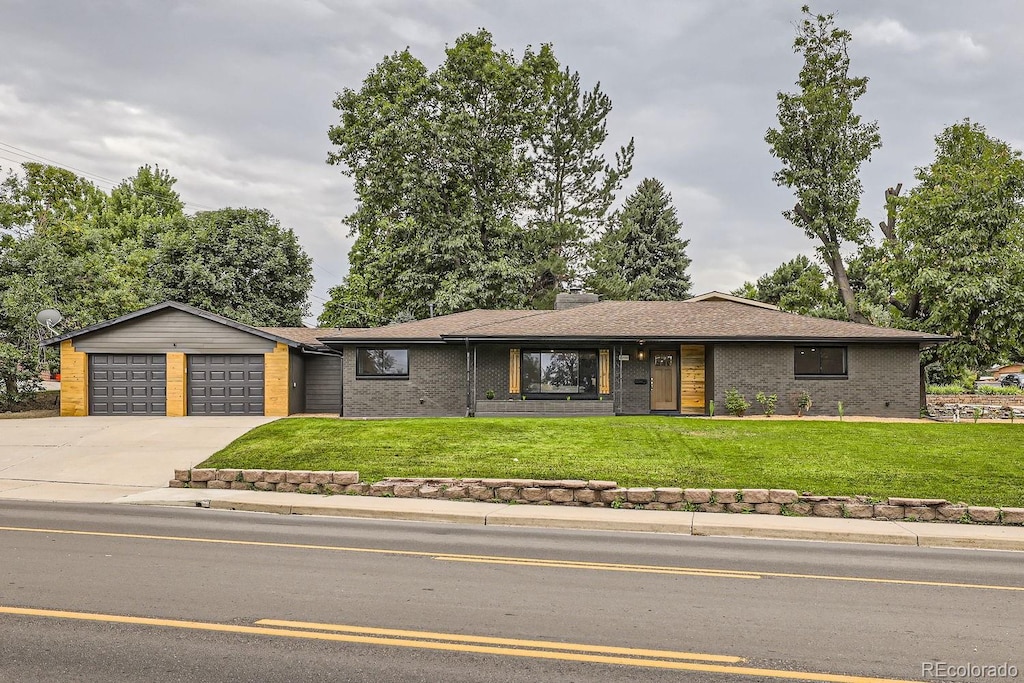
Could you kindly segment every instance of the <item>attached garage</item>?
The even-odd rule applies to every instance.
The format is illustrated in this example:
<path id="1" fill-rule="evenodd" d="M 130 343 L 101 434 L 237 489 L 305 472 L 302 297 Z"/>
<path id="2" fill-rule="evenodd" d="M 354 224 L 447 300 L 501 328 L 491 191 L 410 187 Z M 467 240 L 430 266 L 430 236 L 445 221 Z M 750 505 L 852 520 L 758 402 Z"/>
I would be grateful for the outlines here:
<path id="1" fill-rule="evenodd" d="M 264 415 L 264 357 L 260 355 L 220 354 L 188 355 L 188 415 Z"/>
<path id="2" fill-rule="evenodd" d="M 166 302 L 45 341 L 46 345 L 61 345 L 61 414 L 70 416 L 93 415 L 251 415 L 284 416 L 306 410 L 307 358 L 335 360 L 331 351 L 315 340 L 318 330 L 307 328 L 256 328 L 177 302 Z M 340 412 L 340 377 L 330 376 L 327 383 L 338 388 Z M 322 378 L 315 377 L 318 398 L 324 391 Z M 321 362 L 321 366 L 340 369 L 340 362 Z"/>
<path id="3" fill-rule="evenodd" d="M 166 357 L 162 354 L 93 354 L 88 357 L 89 369 L 89 412 L 93 415 L 166 415 Z"/>

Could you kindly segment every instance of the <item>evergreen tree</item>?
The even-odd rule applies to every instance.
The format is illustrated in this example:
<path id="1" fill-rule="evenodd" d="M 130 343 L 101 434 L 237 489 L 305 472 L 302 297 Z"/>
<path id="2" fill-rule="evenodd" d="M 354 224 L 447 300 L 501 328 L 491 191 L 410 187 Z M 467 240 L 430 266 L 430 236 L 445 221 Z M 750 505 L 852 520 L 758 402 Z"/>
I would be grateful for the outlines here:
<path id="1" fill-rule="evenodd" d="M 541 134 L 533 143 L 537 181 L 533 203 L 534 216 L 528 227 L 527 242 L 534 264 L 534 277 L 530 297 L 536 307 L 550 308 L 557 292 L 579 279 L 586 264 L 588 243 L 604 224 L 615 194 L 631 170 L 634 148 L 633 140 L 616 152 L 614 163 L 608 163 L 602 150 L 608 136 L 606 120 L 611 110 L 611 99 L 596 85 L 588 92 L 581 91 L 579 75 L 566 68 L 554 77 L 546 107 L 545 122 Z"/>
<path id="2" fill-rule="evenodd" d="M 628 197 L 608 228 L 595 243 L 591 264 L 593 272 L 586 280 L 587 288 L 609 299 L 632 300 L 682 300 L 690 295 L 691 281 L 686 271 L 691 262 L 684 251 L 690 241 L 679 238 L 681 225 L 670 195 L 660 181 L 650 178 L 643 180 L 633 194 Z"/>

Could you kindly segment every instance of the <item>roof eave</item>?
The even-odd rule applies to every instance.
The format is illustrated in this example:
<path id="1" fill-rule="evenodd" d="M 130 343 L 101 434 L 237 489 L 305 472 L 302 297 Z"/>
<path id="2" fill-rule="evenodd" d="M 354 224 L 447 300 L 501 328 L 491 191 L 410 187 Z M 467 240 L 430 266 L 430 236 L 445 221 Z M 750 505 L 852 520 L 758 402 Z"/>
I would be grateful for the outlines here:
<path id="1" fill-rule="evenodd" d="M 949 337 L 933 336 L 911 336 L 907 337 L 873 336 L 833 337 L 805 335 L 779 336 L 684 336 L 590 335 L 552 335 L 538 336 L 516 335 L 491 336 L 457 335 L 444 335 L 444 341 L 462 343 L 466 342 L 521 343 L 577 342 L 591 342 L 610 341 L 624 343 L 704 343 L 709 344 L 731 342 L 758 343 L 787 342 L 832 343 L 942 343 L 949 340 Z"/>
<path id="2" fill-rule="evenodd" d="M 102 321 L 86 327 L 41 341 L 40 346 L 51 346 L 68 340 L 122 324 L 166 309 L 173 309 L 192 314 L 212 322 L 219 323 L 237 330 L 270 340 L 283 343 L 292 348 L 311 347 L 298 341 L 279 336 L 207 311 L 176 301 L 164 301 L 139 310 L 131 312 L 113 319 Z"/>

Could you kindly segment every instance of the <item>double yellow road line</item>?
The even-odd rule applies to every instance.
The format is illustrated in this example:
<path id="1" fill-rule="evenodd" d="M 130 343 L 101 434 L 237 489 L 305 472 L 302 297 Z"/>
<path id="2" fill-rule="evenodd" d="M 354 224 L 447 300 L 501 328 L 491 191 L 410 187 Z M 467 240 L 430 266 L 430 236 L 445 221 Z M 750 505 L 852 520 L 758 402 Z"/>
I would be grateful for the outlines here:
<path id="1" fill-rule="evenodd" d="M 193 630 L 201 631 L 324 641 L 537 659 L 711 673 L 776 679 L 822 681 L 829 683 L 914 683 L 909 681 L 827 673 L 757 668 L 742 665 L 745 659 L 735 656 L 533 640 L 357 626 L 267 619 L 256 621 L 255 626 L 42 609 L 0 606 L 0 615 L 45 618 Z"/>

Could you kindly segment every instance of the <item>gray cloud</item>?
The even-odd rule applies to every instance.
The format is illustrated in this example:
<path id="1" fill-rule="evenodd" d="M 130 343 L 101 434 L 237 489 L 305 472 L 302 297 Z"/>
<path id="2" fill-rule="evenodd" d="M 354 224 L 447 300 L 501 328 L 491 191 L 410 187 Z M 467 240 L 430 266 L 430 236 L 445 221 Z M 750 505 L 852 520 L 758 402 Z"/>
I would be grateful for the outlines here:
<path id="1" fill-rule="evenodd" d="M 324 164 L 329 146 L 325 132 L 336 116 L 330 104 L 338 90 L 359 86 L 363 77 L 382 57 L 407 46 L 430 67 L 442 60 L 444 47 L 462 33 L 486 26 L 502 47 L 520 54 L 525 46 L 553 43 L 559 60 L 580 72 L 586 83 L 600 82 L 615 104 L 609 128 L 611 147 L 636 137 L 637 158 L 627 192 L 645 176 L 659 177 L 673 193 L 690 247 L 695 290 L 732 289 L 799 253 L 812 253 L 814 245 L 780 216 L 793 197 L 770 181 L 776 166 L 762 138 L 775 119 L 775 92 L 792 88 L 800 62 L 790 49 L 801 2 L 713 1 L 623 3 L 556 0 L 498 3 L 486 1 L 178 1 L 109 0 L 87 3 L 41 3 L 28 0 L 0 0 L 4 19 L 0 26 L 0 167 L 26 159 L 9 144 L 87 172 L 106 188 L 146 163 L 158 163 L 180 178 L 178 189 L 192 209 L 240 205 L 266 207 L 296 232 L 316 262 L 315 309 L 347 268 L 348 237 L 340 219 L 355 207 L 350 183 L 337 168 Z M 966 116 L 987 126 L 991 133 L 1021 146 L 1024 142 L 1016 77 L 1024 63 L 1024 49 L 1015 34 L 1024 9 L 1008 0 L 978 6 L 945 0 L 928 3 L 873 1 L 813 5 L 817 12 L 837 11 L 839 24 L 855 32 L 851 50 L 854 72 L 872 78 L 860 112 L 880 122 L 884 145 L 864 169 L 862 214 L 876 222 L 882 213 L 882 191 L 894 182 L 912 183 L 914 168 L 931 160 L 935 133 Z"/>

